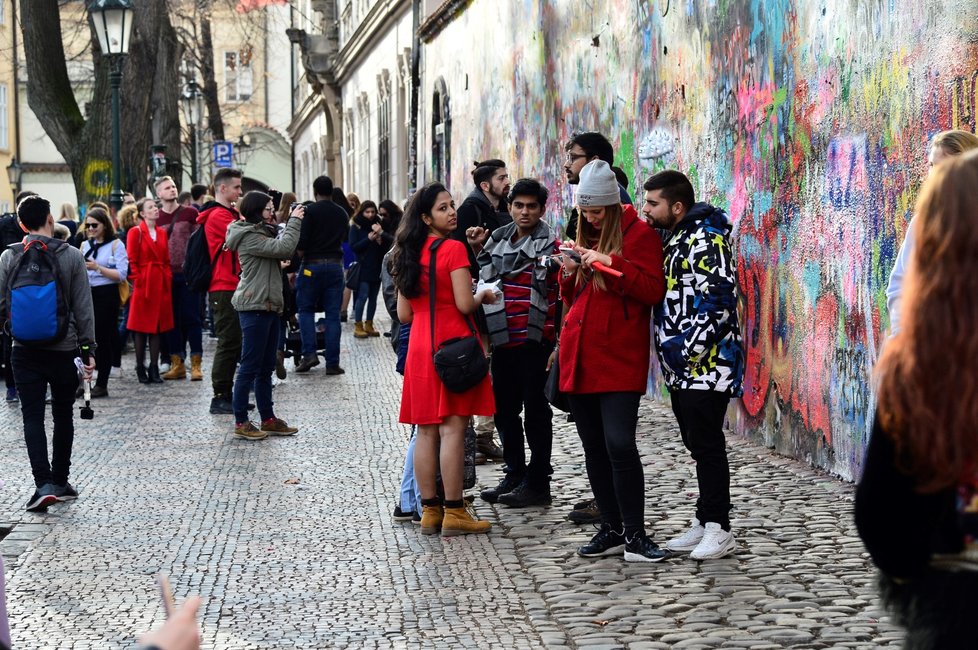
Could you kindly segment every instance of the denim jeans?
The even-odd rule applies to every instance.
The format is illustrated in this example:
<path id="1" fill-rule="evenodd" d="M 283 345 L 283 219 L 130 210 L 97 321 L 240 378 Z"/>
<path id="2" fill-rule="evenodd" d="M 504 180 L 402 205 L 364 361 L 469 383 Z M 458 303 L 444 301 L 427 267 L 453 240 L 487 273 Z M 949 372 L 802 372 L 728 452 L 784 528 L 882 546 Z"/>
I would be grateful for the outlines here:
<path id="1" fill-rule="evenodd" d="M 174 328 L 166 334 L 170 354 L 179 356 L 182 360 L 186 360 L 186 348 L 189 343 L 190 355 L 202 355 L 202 322 L 200 304 L 200 295 L 191 291 L 187 285 L 183 274 L 174 274 L 172 281 L 172 301 L 174 321 Z"/>
<path id="2" fill-rule="evenodd" d="M 315 319 L 316 308 L 321 305 L 325 314 L 325 344 L 324 357 L 326 367 L 339 367 L 341 326 L 340 319 L 340 311 L 344 286 L 343 268 L 341 262 L 334 263 L 302 265 L 299 270 L 296 281 L 296 298 L 303 357 L 317 355 Z"/>
<path id="3" fill-rule="evenodd" d="M 699 494 L 696 504 L 696 518 L 702 523 L 717 522 L 725 531 L 730 529 L 729 514 L 731 509 L 730 475 L 723 424 L 730 398 L 730 394 L 713 391 L 676 389 L 670 391 L 673 410 L 678 422 L 683 442 L 696 464 L 696 472 Z"/>
<path id="4" fill-rule="evenodd" d="M 417 434 L 417 425 L 412 429 L 412 435 L 408 447 L 405 459 L 400 492 L 400 507 L 403 512 L 412 511 L 421 514 L 421 493 L 414 474 L 414 450 Z"/>
<path id="5" fill-rule="evenodd" d="M 378 280 L 377 282 L 361 282 L 358 287 L 355 293 L 354 308 L 355 321 L 360 322 L 364 320 L 364 308 L 366 305 L 366 320 L 373 320 L 376 312 L 379 291 L 381 285 Z"/>
<path id="6" fill-rule="evenodd" d="M 247 407 L 250 390 L 254 387 L 255 398 L 261 421 L 274 417 L 271 376 L 275 369 L 280 317 L 278 313 L 267 311 L 243 311 L 238 313 L 242 335 L 242 352 L 233 387 L 232 404 L 236 423 L 248 421 L 248 411 Z"/>
<path id="7" fill-rule="evenodd" d="M 642 393 L 633 392 L 611 392 L 590 394 L 570 394 L 569 401 L 576 426 L 584 447 L 587 473 L 603 521 L 619 531 L 623 524 L 626 535 L 630 536 L 644 530 L 644 482 L 643 469 L 636 443 L 637 414 Z"/>
<path id="8" fill-rule="evenodd" d="M 15 346 L 12 351 L 12 364 L 17 388 L 19 393 L 24 427 L 24 436 L 36 487 L 40 487 L 48 482 L 63 486 L 68 481 L 74 430 L 73 425 L 73 405 L 79 380 L 73 352 L 63 352 Z M 48 384 L 51 388 L 53 421 L 52 461 L 48 463 L 47 440 L 45 429 L 45 395 Z"/>

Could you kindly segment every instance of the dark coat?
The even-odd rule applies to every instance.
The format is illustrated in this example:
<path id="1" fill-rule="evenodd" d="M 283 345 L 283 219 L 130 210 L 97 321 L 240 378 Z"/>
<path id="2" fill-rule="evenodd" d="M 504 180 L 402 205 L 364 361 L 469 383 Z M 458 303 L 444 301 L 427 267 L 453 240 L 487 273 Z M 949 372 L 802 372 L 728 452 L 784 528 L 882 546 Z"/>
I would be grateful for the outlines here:
<path id="1" fill-rule="evenodd" d="M 382 260 L 389 247 L 382 238 L 376 241 L 370 240 L 369 235 L 374 223 L 380 224 L 380 221 L 370 221 L 361 215 L 356 218 L 350 229 L 348 243 L 356 255 L 360 266 L 359 277 L 360 282 L 377 283 L 381 281 L 381 270 Z"/>

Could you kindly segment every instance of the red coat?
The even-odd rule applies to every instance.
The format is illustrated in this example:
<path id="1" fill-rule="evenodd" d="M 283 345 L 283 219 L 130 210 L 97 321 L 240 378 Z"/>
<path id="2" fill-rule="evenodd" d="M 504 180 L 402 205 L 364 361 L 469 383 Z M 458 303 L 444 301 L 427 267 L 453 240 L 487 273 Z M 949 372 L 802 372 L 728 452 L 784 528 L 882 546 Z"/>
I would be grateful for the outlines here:
<path id="1" fill-rule="evenodd" d="M 625 205 L 621 225 L 624 235 L 621 255 L 612 255 L 612 268 L 624 272 L 624 277 L 619 279 L 604 273 L 605 290 L 597 289 L 593 281 L 589 282 L 578 297 L 577 274 L 561 279 L 561 294 L 569 309 L 566 314 L 559 344 L 560 389 L 568 393 L 645 392 L 647 388 L 651 348 L 651 308 L 663 300 L 665 292 L 662 242 L 656 231 L 637 216 L 634 207 Z"/>
<path id="2" fill-rule="evenodd" d="M 173 317 L 171 292 L 172 282 L 172 275 L 166 234 L 163 228 L 156 228 L 156 242 L 151 237 L 145 222 L 140 221 L 138 227 L 132 229 L 127 236 L 127 251 L 129 259 L 129 269 L 128 278 L 133 283 L 127 326 L 130 331 L 152 334 L 164 332 L 173 328 Z"/>

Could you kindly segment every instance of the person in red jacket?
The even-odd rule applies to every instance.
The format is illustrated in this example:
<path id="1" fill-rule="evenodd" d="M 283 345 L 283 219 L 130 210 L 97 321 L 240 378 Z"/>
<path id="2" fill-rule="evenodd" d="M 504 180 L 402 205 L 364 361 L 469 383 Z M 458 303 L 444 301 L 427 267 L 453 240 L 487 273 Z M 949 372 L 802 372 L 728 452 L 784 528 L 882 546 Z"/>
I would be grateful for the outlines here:
<path id="1" fill-rule="evenodd" d="M 215 351 L 211 374 L 214 395 L 210 407 L 210 414 L 233 414 L 231 396 L 235 374 L 241 351 L 242 336 L 238 316 L 231 303 L 231 299 L 237 287 L 240 268 L 237 253 L 223 249 L 229 224 L 241 218 L 234 206 L 241 195 L 241 185 L 242 171 L 225 167 L 216 173 L 213 182 L 216 201 L 205 203 L 197 220 L 204 228 L 210 259 L 214 260 L 208 296 L 211 315 L 218 341 Z"/>
<path id="2" fill-rule="evenodd" d="M 623 544 L 625 561 L 657 562 L 669 555 L 649 539 L 644 528 L 644 473 L 635 440 L 639 402 L 647 387 L 650 356 L 652 307 L 662 301 L 665 292 L 662 245 L 658 234 L 637 216 L 633 206 L 622 206 L 616 176 L 607 163 L 596 159 L 582 168 L 575 202 L 581 218 L 574 255 L 564 254 L 560 293 L 568 307 L 559 343 L 560 389 L 568 394 L 571 410 L 584 448 L 589 481 L 601 513 L 602 527 L 589 543 L 577 549 L 582 557 L 597 557 L 621 552 Z M 600 272 L 595 266 L 602 265 L 613 272 Z"/>
<path id="3" fill-rule="evenodd" d="M 173 327 L 173 317 L 171 297 L 172 278 L 168 245 L 165 230 L 156 226 L 159 213 L 155 200 L 145 197 L 136 204 L 140 222 L 127 237 L 127 253 L 129 260 L 129 278 L 133 284 L 127 326 L 135 335 L 136 370 L 140 383 L 163 383 L 157 363 L 160 350 L 160 334 L 167 332 Z M 148 340 L 150 351 L 150 362 L 148 370 L 145 366 L 145 347 Z"/>

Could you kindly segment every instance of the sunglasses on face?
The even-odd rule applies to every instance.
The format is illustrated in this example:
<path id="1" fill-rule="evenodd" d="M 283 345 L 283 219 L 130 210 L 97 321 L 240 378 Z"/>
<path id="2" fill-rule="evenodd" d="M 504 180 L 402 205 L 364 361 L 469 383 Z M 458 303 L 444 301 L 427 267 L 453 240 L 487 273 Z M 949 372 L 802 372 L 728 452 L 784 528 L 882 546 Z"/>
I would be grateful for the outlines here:
<path id="1" fill-rule="evenodd" d="M 85 226 L 86 229 L 94 229 L 98 228 L 101 224 L 97 223 L 86 223 Z"/>

